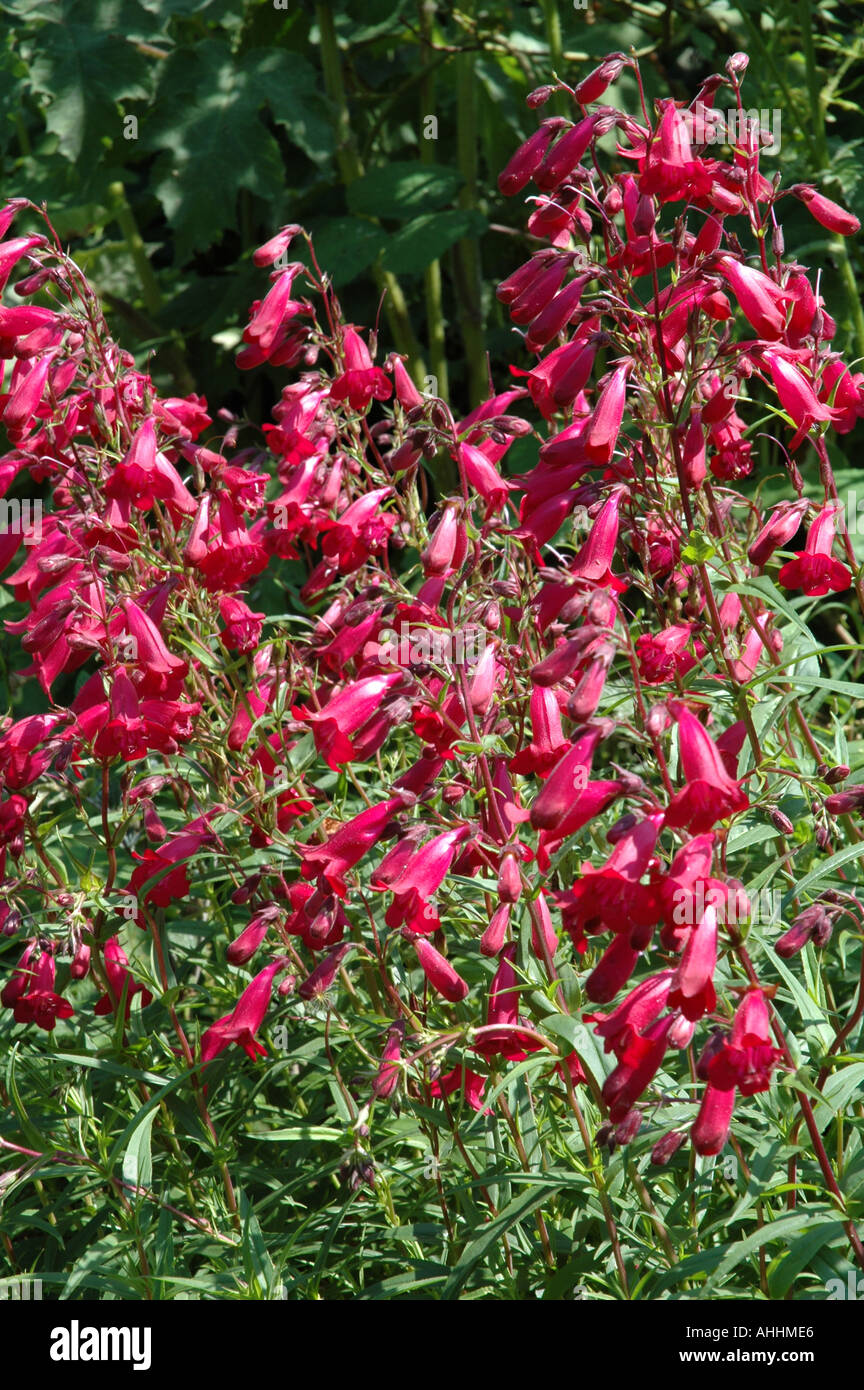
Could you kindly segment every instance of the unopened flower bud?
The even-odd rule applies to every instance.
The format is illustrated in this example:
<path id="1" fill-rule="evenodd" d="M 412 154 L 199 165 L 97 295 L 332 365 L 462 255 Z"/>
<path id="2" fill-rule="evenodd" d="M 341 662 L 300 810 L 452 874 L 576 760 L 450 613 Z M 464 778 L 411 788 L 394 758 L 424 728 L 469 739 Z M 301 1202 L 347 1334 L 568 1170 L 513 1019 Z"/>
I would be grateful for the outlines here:
<path id="1" fill-rule="evenodd" d="M 544 85 L 534 89 L 526 99 L 526 103 L 531 109 L 535 109 L 545 104 L 553 94 L 556 89 L 550 85 Z"/>
<path id="2" fill-rule="evenodd" d="M 623 53 L 616 53 L 609 56 L 573 89 L 577 103 L 584 106 L 598 100 L 617 77 L 628 61 Z"/>
<path id="3" fill-rule="evenodd" d="M 826 916 L 824 907 L 817 902 L 804 909 L 794 920 L 791 926 L 774 944 L 775 953 L 786 960 L 798 954 L 812 937 Z"/>
<path id="4" fill-rule="evenodd" d="M 652 1148 L 650 1160 L 654 1166 L 665 1166 L 671 1159 L 687 1138 L 686 1131 L 677 1131 L 673 1130 L 661 1137 Z"/>
<path id="5" fill-rule="evenodd" d="M 622 1146 L 632 1141 L 642 1124 L 642 1113 L 634 1106 L 616 1127 L 613 1136 L 616 1146 Z"/>
<path id="6" fill-rule="evenodd" d="M 508 853 L 503 856 L 499 870 L 497 885 L 498 896 L 502 903 L 514 903 L 518 901 L 522 892 L 522 884 L 517 859 L 514 854 Z"/>
<path id="7" fill-rule="evenodd" d="M 830 785 L 836 785 L 842 782 L 849 776 L 850 768 L 846 765 L 841 764 L 828 768 L 824 775 L 824 781 Z"/>
<path id="8" fill-rule="evenodd" d="M 91 950 L 89 946 L 82 942 L 78 947 L 76 951 L 70 966 L 70 974 L 71 978 L 76 980 L 85 978 L 89 971 L 90 966 Z"/>
<path id="9" fill-rule="evenodd" d="M 511 902 L 502 902 L 491 918 L 480 942 L 480 949 L 482 954 L 488 957 L 497 956 L 503 947 L 506 937 L 511 911 Z"/>
<path id="10" fill-rule="evenodd" d="M 790 819 L 782 812 L 778 808 L 774 808 L 769 812 L 770 819 L 775 828 L 783 835 L 790 835 L 794 833 L 794 826 Z"/>
<path id="11" fill-rule="evenodd" d="M 861 808 L 864 804 L 864 784 L 859 784 L 837 793 L 833 793 L 826 797 L 824 803 L 825 808 L 830 816 L 839 816 Z"/>

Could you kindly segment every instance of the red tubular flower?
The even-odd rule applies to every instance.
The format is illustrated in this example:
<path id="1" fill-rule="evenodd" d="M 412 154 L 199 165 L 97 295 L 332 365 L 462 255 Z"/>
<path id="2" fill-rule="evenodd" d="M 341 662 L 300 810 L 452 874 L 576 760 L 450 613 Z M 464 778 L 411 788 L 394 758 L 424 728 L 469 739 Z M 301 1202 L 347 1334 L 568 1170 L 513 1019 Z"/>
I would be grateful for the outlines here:
<path id="1" fill-rule="evenodd" d="M 370 556 L 385 548 L 396 521 L 395 515 L 381 511 L 381 502 L 392 494 L 391 487 L 382 487 L 368 492 L 349 505 L 336 520 L 324 519 L 319 523 L 322 536 L 321 548 L 327 560 L 335 563 L 340 574 L 352 573 L 368 560 Z"/>
<path id="2" fill-rule="evenodd" d="M 157 499 L 166 502 L 183 514 L 192 515 L 196 510 L 196 503 L 173 466 L 158 450 L 154 421 L 151 417 L 144 420 L 136 432 L 128 452 L 116 467 L 106 486 L 107 496 L 114 498 L 129 498 L 138 510 L 149 510 Z"/>
<path id="3" fill-rule="evenodd" d="M 585 987 L 585 993 L 593 1003 L 609 1003 L 630 977 L 638 959 L 639 952 L 631 946 L 628 933 L 618 934 L 606 949 L 588 978 Z"/>
<path id="4" fill-rule="evenodd" d="M 391 886 L 395 898 L 385 914 L 386 925 L 393 929 L 405 923 L 415 934 L 428 935 L 439 929 L 440 921 L 430 900 L 439 888 L 450 870 L 457 846 L 463 842 L 469 833 L 467 828 L 459 827 L 438 835 L 416 850 Z"/>
<path id="5" fill-rule="evenodd" d="M 539 167 L 553 138 L 567 124 L 562 118 L 554 117 L 543 121 L 537 131 L 517 149 L 497 178 L 499 192 L 508 197 L 513 196 L 525 187 Z"/>
<path id="6" fill-rule="evenodd" d="M 327 955 L 300 986 L 297 991 L 299 997 L 305 1000 L 309 1000 L 326 992 L 332 984 L 345 956 L 352 950 L 352 943 L 339 945 Z"/>
<path id="7" fill-rule="evenodd" d="M 604 928 L 625 933 L 630 938 L 656 922 L 660 915 L 660 907 L 654 887 L 641 882 L 651 863 L 657 838 L 663 823 L 663 815 L 656 813 L 646 817 L 618 840 L 605 865 L 596 870 L 589 862 L 582 865 L 582 874 L 569 891 L 556 894 L 556 901 L 561 911 L 563 924 L 578 950 L 585 951 L 585 930 L 596 932 Z"/>
<path id="8" fill-rule="evenodd" d="M 242 654 L 254 651 L 260 642 L 263 620 L 266 615 L 262 612 L 254 612 L 239 598 L 225 595 L 220 601 L 220 613 L 225 626 L 220 635 L 221 643 L 229 650 L 235 650 Z"/>
<path id="9" fill-rule="evenodd" d="M 5 1008 L 13 1008 L 17 1000 L 31 988 L 35 977 L 35 966 L 31 962 L 35 952 L 39 949 L 37 941 L 33 939 L 26 946 L 7 982 L 0 993 L 0 1005 Z"/>
<path id="10" fill-rule="evenodd" d="M 642 678 L 647 684 L 660 684 L 674 681 L 675 677 L 685 675 L 696 663 L 696 656 L 691 648 L 699 655 L 704 654 L 704 645 L 694 640 L 694 627 L 690 624 L 675 624 L 656 634 L 645 633 L 638 638 L 635 645 Z"/>
<path id="11" fill-rule="evenodd" d="M 735 1087 L 722 1089 L 709 1084 L 705 1090 L 697 1117 L 691 1132 L 693 1145 L 697 1153 L 703 1156 L 711 1156 L 720 1152 L 728 1140 L 735 1100 Z"/>
<path id="12" fill-rule="evenodd" d="M 787 305 L 795 298 L 789 290 L 784 289 L 762 272 L 747 266 L 730 256 L 724 255 L 719 258 L 719 269 L 729 283 L 744 314 L 760 338 L 770 341 L 778 340 L 783 332 Z"/>
<path id="13" fill-rule="evenodd" d="M 497 956 L 504 945 L 511 915 L 511 904 L 503 901 L 492 916 L 480 942 L 480 951 L 487 956 Z"/>
<path id="14" fill-rule="evenodd" d="M 610 572 L 617 541 L 619 525 L 618 513 L 622 494 L 616 491 L 602 507 L 592 524 L 588 537 L 569 568 L 569 575 L 611 588 L 615 592 L 622 592 L 625 585 Z"/>
<path id="15" fill-rule="evenodd" d="M 405 1029 L 404 1021 L 399 1020 L 392 1025 L 388 1032 L 378 1071 L 372 1083 L 373 1094 L 380 1099 L 389 1099 L 398 1086 L 402 1069 L 399 1064 L 401 1059 L 401 1050 Z"/>
<path id="16" fill-rule="evenodd" d="M 463 1092 L 467 1104 L 478 1113 L 482 1107 L 482 1100 L 487 1078 L 460 1064 L 448 1073 L 440 1075 L 430 1086 L 430 1093 L 434 1098 Z"/>
<path id="17" fill-rule="evenodd" d="M 585 440 L 585 455 L 594 463 L 608 463 L 611 459 L 620 431 L 626 399 L 626 385 L 629 367 L 625 365 L 616 369 L 609 378 L 600 395 L 587 428 Z"/>
<path id="18" fill-rule="evenodd" d="M 257 248 L 253 254 L 253 263 L 259 267 L 271 265 L 279 259 L 287 249 L 296 235 L 302 230 L 298 224 L 291 224 L 280 228 L 279 232 L 261 246 Z"/>
<path id="19" fill-rule="evenodd" d="M 292 299 L 292 288 L 295 277 L 305 269 L 299 261 L 290 265 L 276 277 L 263 301 L 259 302 L 243 334 L 243 341 L 252 346 L 261 362 L 273 354 L 275 349 L 285 343 L 286 325 L 304 310 L 303 303 Z M 268 254 L 273 242 L 258 250 Z M 279 259 L 280 250 L 273 259 Z"/>
<path id="20" fill-rule="evenodd" d="M 852 235 L 860 230 L 860 221 L 852 214 L 811 187 L 804 185 L 798 185 L 792 190 L 808 209 L 815 220 L 832 232 L 845 236 Z"/>
<path id="21" fill-rule="evenodd" d="M 214 530 L 208 542 L 207 553 L 196 565 L 209 591 L 234 590 L 242 587 L 266 568 L 269 559 L 267 551 L 256 536 L 263 527 L 263 522 L 257 523 L 253 531 L 247 529 L 228 492 L 224 491 L 219 494 L 218 511 L 218 530 Z"/>
<path id="22" fill-rule="evenodd" d="M 699 921 L 690 931 L 679 967 L 676 971 L 669 998 L 669 1008 L 680 1009 L 685 1018 L 693 1023 L 714 1009 L 716 1001 L 713 979 L 717 958 L 717 916 L 715 908 L 708 906 Z"/>
<path id="23" fill-rule="evenodd" d="M 709 1052 L 701 1067 L 708 1084 L 692 1133 L 694 1146 L 701 1155 L 715 1154 L 723 1147 L 728 1137 L 736 1089 L 745 1096 L 769 1089 L 772 1072 L 783 1055 L 773 1046 L 769 1013 L 764 994 L 759 988 L 751 988 L 744 996 L 736 1012 L 730 1037 L 721 1039 Z"/>
<path id="24" fill-rule="evenodd" d="M 273 922 L 283 915 L 279 904 L 269 903 L 259 909 L 236 938 L 229 944 L 226 954 L 227 960 L 234 965 L 241 965 L 247 963 L 261 946 Z"/>
<path id="25" fill-rule="evenodd" d="M 608 1106 L 610 1119 L 615 1123 L 622 1121 L 654 1078 L 662 1063 L 667 1047 L 667 1036 L 673 1020 L 673 1015 L 668 1015 L 655 1021 L 643 1034 L 634 1035 L 624 1050 L 618 1065 L 606 1079 L 602 1089 L 603 1100 Z"/>
<path id="26" fill-rule="evenodd" d="M 393 672 L 386 675 L 369 677 L 353 682 L 331 698 L 317 712 L 294 708 L 295 717 L 310 725 L 316 747 L 331 768 L 335 770 L 355 757 L 355 750 L 349 736 L 356 734 L 378 709 L 385 695 L 402 680 L 401 672 Z"/>
<path id="27" fill-rule="evenodd" d="M 650 977 L 632 990 L 613 1012 L 607 1015 L 602 1013 L 584 1014 L 584 1021 L 595 1023 L 594 1032 L 604 1039 L 604 1052 L 613 1052 L 620 1061 L 632 1042 L 665 1008 L 674 975 L 673 971 L 667 970 Z"/>
<path id="28" fill-rule="evenodd" d="M 24 826 L 24 819 L 28 809 L 28 802 L 24 797 L 13 794 L 0 803 L 0 848 L 9 846 L 20 837 Z"/>
<path id="29" fill-rule="evenodd" d="M 135 982 L 128 968 L 128 959 L 115 935 L 105 943 L 103 956 L 105 971 L 111 990 L 103 994 L 93 1009 L 97 1017 L 116 1012 L 123 999 L 125 992 L 125 1019 L 129 1018 L 132 1000 L 136 994 L 141 994 L 141 1007 L 144 1008 L 152 1002 L 153 995 L 143 984 Z"/>
<path id="30" fill-rule="evenodd" d="M 412 936 L 408 929 L 403 929 L 403 935 L 412 942 L 424 975 L 435 990 L 451 1003 L 458 1003 L 468 995 L 469 987 L 446 958 L 422 936 Z"/>
<path id="31" fill-rule="evenodd" d="M 274 976 L 291 964 L 286 958 L 277 958 L 254 978 L 243 992 L 233 1011 L 220 1019 L 204 1032 L 201 1041 L 201 1064 L 206 1066 L 232 1043 L 236 1043 L 253 1062 L 259 1056 L 266 1056 L 266 1049 L 254 1036 L 262 1023 L 271 1000 Z"/>
<path id="32" fill-rule="evenodd" d="M 331 400 L 340 401 L 347 400 L 352 409 L 359 412 L 365 411 L 373 398 L 377 400 L 387 400 L 392 394 L 392 385 L 384 371 L 374 366 L 366 345 L 352 327 L 346 327 L 343 331 L 344 372 L 335 378 L 330 389 Z"/>
<path id="33" fill-rule="evenodd" d="M 580 737 L 556 764 L 531 809 L 531 824 L 536 829 L 550 829 L 556 827 L 575 806 L 588 784 L 588 776 L 594 751 L 602 736 L 602 730 L 596 726 Z"/>
<path id="34" fill-rule="evenodd" d="M 580 82 L 574 90 L 575 99 L 581 106 L 586 106 L 598 100 L 629 62 L 623 53 L 615 53 L 608 56 Z"/>
<path id="35" fill-rule="evenodd" d="M 532 734 L 530 745 L 519 752 L 510 761 L 510 772 L 525 775 L 532 772 L 544 779 L 558 760 L 562 749 L 567 742 L 562 731 L 559 705 L 553 691 L 535 684 L 532 688 L 529 705 Z"/>
<path id="36" fill-rule="evenodd" d="M 737 781 L 728 774 L 719 751 L 698 719 L 685 706 L 679 705 L 674 712 L 678 722 L 680 759 L 685 785 L 673 798 L 667 809 L 666 820 L 670 827 L 690 829 L 695 835 L 709 830 L 720 820 L 748 808 L 749 800 Z"/>
<path id="37" fill-rule="evenodd" d="M 122 651 L 131 653 L 132 676 L 140 695 L 166 695 L 171 699 L 180 693 L 189 668 L 188 664 L 168 650 L 158 626 L 132 598 L 122 601 L 122 622 L 116 619 L 110 628 Z M 124 647 L 123 633 L 129 640 Z"/>
<path id="38" fill-rule="evenodd" d="M 514 967 L 517 951 L 516 944 L 504 948 L 499 957 L 500 963 L 490 986 L 486 1016 L 486 1026 L 474 1050 L 489 1058 L 501 1056 L 510 1061 L 522 1061 L 529 1051 L 536 1051 L 543 1045 L 520 1029 L 519 1008 L 519 983 Z"/>
<path id="39" fill-rule="evenodd" d="M 53 1032 L 58 1018 L 63 1019 L 71 1017 L 74 1011 L 70 1003 L 55 992 L 55 962 L 52 950 L 43 950 L 35 967 L 28 967 L 29 978 L 25 989 L 16 996 L 12 1005 L 14 1021 L 24 1024 L 34 1023 L 46 1032 Z"/>
<path id="40" fill-rule="evenodd" d="M 820 596 L 830 592 L 842 592 L 851 586 L 852 576 L 848 568 L 831 555 L 835 537 L 837 517 L 837 507 L 834 503 L 822 508 L 809 529 L 804 552 L 798 552 L 795 558 L 782 566 L 778 576 L 779 583 L 789 589 L 801 589 L 809 596 Z"/>
<path id="41" fill-rule="evenodd" d="M 749 548 L 748 557 L 753 564 L 761 568 L 765 565 L 776 549 L 785 545 L 796 533 L 801 525 L 808 504 L 805 499 L 799 501 L 781 503 L 774 509 Z"/>
<path id="42" fill-rule="evenodd" d="M 812 385 L 792 362 L 788 361 L 775 350 L 770 350 L 763 353 L 782 407 L 793 420 L 797 428 L 789 447 L 793 452 L 808 434 L 815 423 L 829 421 L 833 418 L 834 410 L 819 401 Z"/>
<path id="43" fill-rule="evenodd" d="M 142 855 L 132 851 L 132 857 L 140 861 L 130 878 L 127 892 L 154 906 L 168 906 L 171 902 L 189 896 L 190 886 L 186 871 L 187 863 L 206 845 L 212 842 L 213 836 L 209 830 L 188 827 L 185 831 L 178 833 L 156 850 L 146 849 Z M 158 875 L 158 881 L 151 887 L 146 886 Z"/>
<path id="44" fill-rule="evenodd" d="M 591 115 L 567 129 L 547 152 L 540 167 L 535 172 L 534 181 L 537 187 L 545 192 L 551 192 L 567 179 L 580 163 L 591 141 L 597 119 L 596 115 Z"/>
<path id="45" fill-rule="evenodd" d="M 601 814 L 625 789 L 624 783 L 618 780 L 602 780 L 590 781 L 560 821 L 550 830 L 540 830 L 537 857 L 538 866 L 544 873 L 549 867 L 551 858 L 566 838 L 574 834 Z"/>
<path id="46" fill-rule="evenodd" d="M 640 163 L 639 189 L 644 195 L 656 195 L 662 202 L 675 201 L 686 197 L 691 199 L 704 198 L 712 192 L 714 163 L 693 157 L 688 125 L 684 115 L 670 99 L 661 102 L 662 115 L 656 131 L 647 147 L 645 157 Z"/>
<path id="47" fill-rule="evenodd" d="M 378 842 L 388 823 L 404 804 L 401 797 L 394 797 L 380 804 L 371 806 L 343 825 L 329 837 L 325 845 L 305 845 L 297 847 L 302 860 L 301 873 L 306 880 L 321 877 L 333 892 L 344 899 L 348 891 L 343 876 L 351 868 Z"/>
<path id="48" fill-rule="evenodd" d="M 513 485 L 503 478 L 481 449 L 463 442 L 458 444 L 453 452 L 469 485 L 479 493 L 487 503 L 490 512 L 496 512 L 501 510 Z"/>

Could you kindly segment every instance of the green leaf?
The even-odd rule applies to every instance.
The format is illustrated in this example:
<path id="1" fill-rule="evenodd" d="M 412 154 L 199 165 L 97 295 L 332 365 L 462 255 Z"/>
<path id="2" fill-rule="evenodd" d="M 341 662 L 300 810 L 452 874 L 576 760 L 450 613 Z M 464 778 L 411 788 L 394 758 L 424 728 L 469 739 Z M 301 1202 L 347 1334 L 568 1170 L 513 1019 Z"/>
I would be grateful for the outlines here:
<path id="1" fill-rule="evenodd" d="M 396 274 L 419 273 L 434 260 L 439 258 L 460 238 L 481 236 L 488 225 L 486 219 L 477 211 L 456 209 L 448 211 L 424 214 L 414 219 L 398 231 L 389 241 L 386 253 L 386 266 Z"/>
<path id="2" fill-rule="evenodd" d="M 462 1254 L 442 1292 L 442 1300 L 456 1299 L 475 1266 L 482 1260 L 488 1250 L 500 1241 L 502 1235 L 517 1223 L 536 1210 L 551 1194 L 559 1189 L 559 1183 L 542 1182 L 531 1186 L 527 1192 L 516 1198 L 490 1222 L 483 1227 L 480 1235 L 470 1242 Z"/>
<path id="3" fill-rule="evenodd" d="M 387 244 L 387 234 L 370 221 L 349 217 L 337 217 L 311 223 L 309 229 L 318 262 L 322 270 L 329 275 L 339 289 L 348 284 L 372 264 Z M 298 252 L 298 258 L 303 258 L 302 252 Z"/>
<path id="4" fill-rule="evenodd" d="M 773 1273 L 769 1272 L 768 1278 L 769 1288 L 773 1299 L 778 1300 L 784 1299 L 799 1273 L 809 1264 L 814 1254 L 833 1241 L 846 1238 L 843 1222 L 826 1219 L 815 1222 L 813 1227 L 791 1242 L 788 1251 L 780 1260 Z"/>
<path id="5" fill-rule="evenodd" d="M 452 202 L 462 182 L 461 176 L 456 170 L 439 165 L 405 161 L 394 162 L 371 170 L 349 186 L 346 196 L 349 209 L 357 215 L 381 218 L 404 219 L 439 209 Z"/>
<path id="6" fill-rule="evenodd" d="M 70 161 L 77 162 L 85 151 L 97 149 L 102 136 L 122 141 L 122 120 L 116 104 L 123 99 L 145 99 L 150 93 L 150 65 L 128 36 L 141 12 L 139 5 L 120 0 L 98 6 L 98 20 L 88 19 L 71 0 L 66 0 L 54 8 L 54 21 L 41 26 L 33 44 L 30 73 L 33 88 L 50 99 L 45 111 L 47 129 L 58 136 L 60 152 Z"/>
<path id="7" fill-rule="evenodd" d="M 698 564 L 707 562 L 715 553 L 715 546 L 706 536 L 694 530 L 689 536 L 686 543 L 681 552 L 682 558 L 688 562 Z"/>
<path id="8" fill-rule="evenodd" d="M 810 890 L 827 878 L 831 877 L 844 865 L 850 861 L 864 856 L 864 842 L 858 842 L 847 846 L 819 864 L 799 881 L 796 887 L 796 896 Z"/>
<path id="9" fill-rule="evenodd" d="M 145 1114 L 135 1129 L 124 1153 L 122 1167 L 123 1181 L 138 1187 L 148 1188 L 152 1183 L 151 1132 L 156 1113 L 155 1107 Z"/>
<path id="10" fill-rule="evenodd" d="M 816 1106 L 814 1111 L 816 1122 L 820 1130 L 824 1129 L 836 1113 L 844 1110 L 850 1101 L 864 1086 L 864 1062 L 858 1062 L 845 1067 L 828 1077 L 822 1092 L 824 1099 Z"/>
<path id="11" fill-rule="evenodd" d="M 172 224 L 180 261 L 196 250 L 212 245 L 226 228 L 236 225 L 236 200 L 242 188 L 278 205 L 284 196 L 285 174 L 279 145 L 258 116 L 276 79 L 276 65 L 254 50 L 239 59 L 225 43 L 210 38 L 189 49 L 176 50 L 165 63 L 152 114 L 141 129 L 148 148 L 162 151 L 153 170 L 152 186 Z M 284 68 L 282 80 L 290 84 L 290 68 Z"/>
<path id="12" fill-rule="evenodd" d="M 243 60 L 244 68 L 269 105 L 274 121 L 285 129 L 292 143 L 296 145 L 313 161 L 322 161 L 332 155 L 335 146 L 331 114 L 323 92 L 319 73 L 301 55 L 282 49 L 257 49 L 249 52 Z"/>

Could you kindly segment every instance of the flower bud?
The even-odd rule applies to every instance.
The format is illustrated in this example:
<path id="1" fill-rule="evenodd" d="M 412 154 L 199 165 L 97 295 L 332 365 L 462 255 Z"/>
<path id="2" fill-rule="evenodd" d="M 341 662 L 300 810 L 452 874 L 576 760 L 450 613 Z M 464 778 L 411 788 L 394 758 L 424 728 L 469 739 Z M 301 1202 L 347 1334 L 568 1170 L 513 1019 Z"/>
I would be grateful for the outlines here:
<path id="1" fill-rule="evenodd" d="M 685 1141 L 687 1136 L 685 1131 L 677 1131 L 673 1130 L 661 1137 L 652 1148 L 650 1159 L 651 1163 L 656 1166 L 665 1166 Z"/>
<path id="2" fill-rule="evenodd" d="M 548 101 L 555 91 L 555 87 L 548 85 L 544 85 L 534 89 L 526 99 L 526 103 L 531 109 L 535 109 L 543 105 Z"/>
<path id="3" fill-rule="evenodd" d="M 85 978 L 88 973 L 90 966 L 91 951 L 89 946 L 84 943 L 80 943 L 76 951 L 70 966 L 70 977 L 77 980 Z"/>
<path id="4" fill-rule="evenodd" d="M 833 767 L 829 767 L 824 774 L 824 781 L 832 786 L 838 784 L 846 779 L 850 772 L 849 766 L 841 764 Z"/>
<path id="5" fill-rule="evenodd" d="M 518 901 L 522 892 L 522 884 L 516 855 L 507 852 L 502 858 L 498 876 L 497 887 L 499 899 L 502 903 L 514 903 Z"/>
<path id="6" fill-rule="evenodd" d="M 859 784 L 840 792 L 831 794 L 825 798 L 824 806 L 830 816 L 839 816 L 861 808 L 864 804 L 864 784 Z"/>
<path id="7" fill-rule="evenodd" d="M 642 1114 L 637 1108 L 633 1107 L 615 1129 L 612 1137 L 616 1146 L 622 1146 L 632 1141 L 642 1124 Z"/>
<path id="8" fill-rule="evenodd" d="M 773 808 L 769 813 L 770 819 L 775 828 L 783 835 L 790 835 L 794 833 L 794 826 L 790 819 L 777 808 Z"/>
<path id="9" fill-rule="evenodd" d="M 581 82 L 576 86 L 574 93 L 576 101 L 581 105 L 585 106 L 599 99 L 618 76 L 628 61 L 623 52 L 610 55 Z"/>
<path id="10" fill-rule="evenodd" d="M 497 956 L 503 947 L 506 937 L 511 911 L 511 903 L 505 900 L 499 907 L 492 916 L 480 942 L 480 949 L 482 954 L 488 957 Z"/>

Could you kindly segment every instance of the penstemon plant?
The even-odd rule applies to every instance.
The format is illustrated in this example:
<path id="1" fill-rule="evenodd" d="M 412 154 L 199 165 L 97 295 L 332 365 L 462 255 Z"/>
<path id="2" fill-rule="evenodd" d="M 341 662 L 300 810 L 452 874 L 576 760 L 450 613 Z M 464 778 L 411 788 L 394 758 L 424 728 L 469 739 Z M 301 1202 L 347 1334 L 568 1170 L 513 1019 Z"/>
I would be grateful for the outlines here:
<path id="1" fill-rule="evenodd" d="M 24 616 L 6 623 L 30 659 L 11 684 L 34 712 L 6 719 L 0 738 L 3 963 L 5 1259 L 89 1290 L 266 1297 L 277 1280 L 295 1296 L 470 1296 L 631 1298 L 824 1295 L 825 1281 L 864 1261 L 861 1238 L 863 919 L 857 896 L 864 787 L 853 782 L 860 647 L 851 634 L 864 592 L 827 441 L 864 417 L 864 382 L 831 346 L 837 329 L 810 274 L 786 255 L 781 218 L 791 195 L 833 234 L 852 235 L 858 222 L 809 185 L 785 189 L 760 172 L 760 131 L 744 112 L 740 53 L 684 107 L 670 99 L 631 113 L 601 102 L 632 58 L 614 53 L 573 89 L 560 80 L 531 94 L 530 107 L 569 98 L 573 117 L 547 116 L 499 176 L 502 195 L 529 194 L 531 255 L 496 290 L 521 338 L 511 383 L 458 419 L 446 401 L 420 393 L 404 360 L 346 319 L 306 232 L 287 225 L 254 255 L 271 286 L 251 310 L 238 365 L 284 367 L 289 377 L 262 437 L 196 396 L 165 399 L 110 336 L 95 293 L 34 205 L 16 199 L 0 215 L 0 282 L 18 299 L 0 310 L 4 492 L 27 478 L 51 491 L 50 509 L 0 537 L 5 582 Z M 29 1241 L 32 1185 L 69 1223 L 71 1255 Z M 75 1263 L 101 1203 L 112 1212 L 104 1275 Z M 261 1177 L 261 1139 L 289 1144 L 287 1192 Z M 728 160 L 719 158 L 717 96 L 733 101 Z M 355 1264 L 329 1273 L 318 1252 L 344 1240 Z M 37 214 L 43 228 L 17 235 L 12 222 Z"/>

